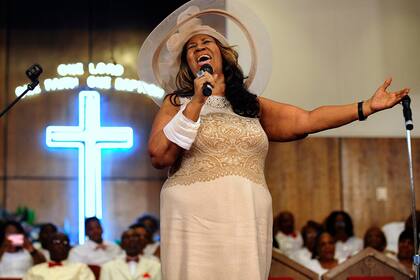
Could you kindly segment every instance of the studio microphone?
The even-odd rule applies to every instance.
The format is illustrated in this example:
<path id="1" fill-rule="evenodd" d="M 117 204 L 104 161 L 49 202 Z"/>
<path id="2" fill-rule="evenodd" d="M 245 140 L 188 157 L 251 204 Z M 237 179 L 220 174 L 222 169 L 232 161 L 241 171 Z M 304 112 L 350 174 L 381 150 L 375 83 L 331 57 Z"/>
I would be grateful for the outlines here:
<path id="1" fill-rule="evenodd" d="M 212 93 L 213 88 L 211 84 L 209 82 L 205 82 L 203 86 L 202 91 L 203 95 L 207 97 L 211 95 Z M 205 64 L 201 66 L 200 70 L 197 75 L 197 76 L 201 76 L 205 73 L 203 72 L 209 72 L 207 73 L 213 74 L 213 69 L 211 65 L 209 64 Z"/>
<path id="2" fill-rule="evenodd" d="M 38 79 L 41 74 L 43 71 L 42 67 L 38 64 L 34 64 L 28 68 L 25 72 L 27 76 L 31 81 L 31 84 L 28 85 L 29 89 L 32 90 L 39 84 L 39 80 Z"/>
<path id="3" fill-rule="evenodd" d="M 406 129 L 408 130 L 412 130 L 413 128 L 412 113 L 410 107 L 411 100 L 409 96 L 407 95 L 402 98 L 403 113 L 405 121 Z"/>

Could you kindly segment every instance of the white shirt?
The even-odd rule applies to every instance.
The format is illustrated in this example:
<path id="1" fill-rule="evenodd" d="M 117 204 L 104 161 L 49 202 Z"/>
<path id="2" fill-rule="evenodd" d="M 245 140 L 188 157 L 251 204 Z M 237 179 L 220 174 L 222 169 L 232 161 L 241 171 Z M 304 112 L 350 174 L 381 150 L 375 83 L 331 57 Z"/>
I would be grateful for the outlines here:
<path id="1" fill-rule="evenodd" d="M 280 251 L 281 251 L 287 256 L 289 256 L 301 248 L 303 244 L 303 240 L 301 235 L 299 232 L 295 232 L 295 238 L 291 235 L 287 235 L 280 231 L 278 231 L 278 232 L 275 236 L 276 241 L 278 242 Z"/>
<path id="2" fill-rule="evenodd" d="M 356 254 L 363 249 L 363 240 L 357 237 L 354 236 L 349 238 L 346 242 L 338 241 L 336 242 L 335 247 L 335 255 L 336 259 L 347 259 L 347 258 Z"/>
<path id="3" fill-rule="evenodd" d="M 318 259 L 311 259 L 310 263 L 309 261 L 307 267 L 311 270 L 317 273 L 318 274 L 320 279 L 323 274 L 329 271 L 329 270 L 322 267 Z M 338 263 L 339 264 L 345 261 L 346 260 L 341 259 L 341 261 L 339 258 Z"/>
<path id="4" fill-rule="evenodd" d="M 158 248 L 159 248 L 160 244 L 159 242 L 154 242 L 156 243 L 152 243 L 147 245 L 146 246 L 143 250 L 143 255 L 152 256 L 153 256 Z"/>
<path id="5" fill-rule="evenodd" d="M 384 233 L 387 241 L 387 245 L 386 250 L 396 253 L 398 252 L 398 240 L 399 236 L 404 229 L 405 227 L 405 223 L 403 222 L 392 222 L 387 224 L 382 227 L 382 230 Z"/>
<path id="6" fill-rule="evenodd" d="M 306 247 L 302 247 L 302 248 L 296 251 L 290 255 L 290 258 L 303 265 L 307 267 L 309 262 L 312 261 L 312 252 L 309 251 Z"/>
<path id="7" fill-rule="evenodd" d="M 94 280 L 95 278 L 93 273 L 86 264 L 78 263 L 72 263 L 67 261 L 63 261 L 62 266 L 58 266 L 50 267 L 48 263 L 44 263 L 33 266 L 23 278 L 23 280 L 85 280 Z"/>
<path id="8" fill-rule="evenodd" d="M 98 244 L 90 240 L 86 240 L 84 244 L 75 247 L 70 250 L 69 261 L 74 262 L 79 262 L 84 263 L 90 265 L 101 265 L 113 259 L 122 253 L 121 248 L 116 244 L 104 241 L 102 243 L 106 245 L 106 249 L 97 249 Z"/>
<path id="9" fill-rule="evenodd" d="M 141 255 L 138 263 L 132 262 L 127 263 L 124 257 L 120 257 L 107 263 L 102 266 L 100 276 L 100 280 L 140 280 L 144 279 L 151 280 L 162 280 L 161 271 L 161 265 L 159 261 L 156 257 L 151 256 L 147 256 Z"/>
<path id="10" fill-rule="evenodd" d="M 28 270 L 33 264 L 32 256 L 25 250 L 20 250 L 14 253 L 4 252 L 0 260 L 0 277 L 14 277 L 19 278 L 23 277 Z"/>

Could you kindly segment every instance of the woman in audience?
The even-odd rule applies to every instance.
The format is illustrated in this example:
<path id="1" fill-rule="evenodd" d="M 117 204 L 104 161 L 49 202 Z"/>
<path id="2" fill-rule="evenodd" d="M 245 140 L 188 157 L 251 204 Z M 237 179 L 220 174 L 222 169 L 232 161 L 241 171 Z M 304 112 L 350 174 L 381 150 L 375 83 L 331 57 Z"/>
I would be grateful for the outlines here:
<path id="1" fill-rule="evenodd" d="M 335 242 L 333 237 L 327 232 L 321 232 L 317 237 L 315 243 L 315 249 L 312 256 L 312 261 L 308 264 L 308 268 L 317 273 L 321 276 L 323 274 L 329 270 L 335 267 L 344 260 L 335 258 Z"/>
<path id="2" fill-rule="evenodd" d="M 26 236 L 23 228 L 20 223 L 13 221 L 8 221 L 1 226 L 0 237 L 1 242 L 0 253 L 0 277 L 15 277 L 19 278 L 24 276 L 28 269 L 33 265 L 45 262 L 45 258 L 42 253 L 35 249 L 32 244 Z"/>
<path id="3" fill-rule="evenodd" d="M 352 220 L 349 214 L 344 211 L 333 211 L 327 218 L 325 223 L 326 229 L 333 237 L 336 243 L 336 257 L 339 259 L 345 259 L 359 252 L 363 247 L 363 242 L 361 239 L 354 236 L 353 225 Z"/>
<path id="4" fill-rule="evenodd" d="M 323 231 L 322 225 L 314 221 L 310 220 L 306 224 L 301 230 L 301 234 L 303 239 L 303 247 L 298 250 L 291 255 L 291 258 L 305 266 L 307 266 L 311 259 L 315 249 L 315 243 L 317 236 Z"/>

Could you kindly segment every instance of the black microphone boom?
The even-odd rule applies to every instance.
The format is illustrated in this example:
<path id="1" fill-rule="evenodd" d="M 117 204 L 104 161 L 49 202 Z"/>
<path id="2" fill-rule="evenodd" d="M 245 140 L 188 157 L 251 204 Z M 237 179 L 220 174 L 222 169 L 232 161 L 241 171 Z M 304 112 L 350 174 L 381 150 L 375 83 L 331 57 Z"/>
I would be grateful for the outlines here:
<path id="1" fill-rule="evenodd" d="M 412 112 L 410 108 L 411 98 L 407 95 L 403 97 L 401 102 L 403 107 L 403 113 L 405 121 L 406 128 L 407 130 L 411 130 L 413 129 Z"/>
<path id="2" fill-rule="evenodd" d="M 27 85 L 27 89 L 22 93 L 11 103 L 0 113 L 0 118 L 4 115 L 22 98 L 29 90 L 33 90 L 39 84 L 39 80 L 38 79 L 40 75 L 43 71 L 41 66 L 38 64 L 34 64 L 24 72 L 26 73 L 26 74 L 31 81 L 31 83 Z"/>
<path id="3" fill-rule="evenodd" d="M 211 84 L 209 82 L 205 82 L 203 86 L 202 91 L 203 95 L 207 97 L 211 95 L 212 93 L 213 88 Z M 205 64 L 201 66 L 200 71 L 204 71 L 207 72 L 211 74 L 213 74 L 213 69 L 211 65 L 209 64 Z"/>

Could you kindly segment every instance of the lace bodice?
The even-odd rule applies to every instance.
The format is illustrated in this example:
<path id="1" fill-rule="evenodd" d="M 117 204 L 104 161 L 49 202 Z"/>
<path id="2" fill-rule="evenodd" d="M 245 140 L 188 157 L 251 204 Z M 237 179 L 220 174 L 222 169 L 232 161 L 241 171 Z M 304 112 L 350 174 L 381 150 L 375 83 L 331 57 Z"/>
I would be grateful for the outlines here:
<path id="1" fill-rule="evenodd" d="M 190 150 L 186 151 L 176 164 L 171 168 L 170 176 L 165 185 L 165 187 L 176 185 L 188 185 L 198 181 L 210 181 L 219 177 L 231 175 L 236 175 L 244 177 L 256 183 L 265 185 L 264 172 L 264 167 L 265 159 L 268 148 L 268 140 L 266 135 L 257 118 L 249 118 L 240 116 L 234 113 L 229 103 L 225 97 L 210 96 L 203 108 L 200 115 L 201 121 L 197 137 Z"/>

